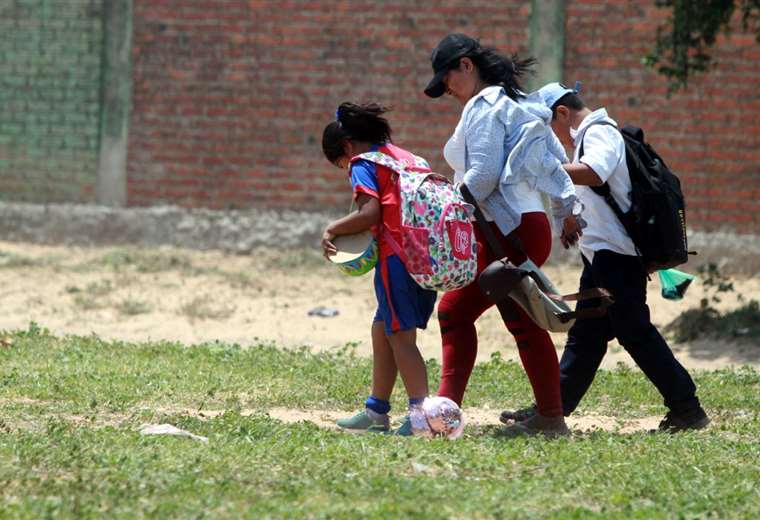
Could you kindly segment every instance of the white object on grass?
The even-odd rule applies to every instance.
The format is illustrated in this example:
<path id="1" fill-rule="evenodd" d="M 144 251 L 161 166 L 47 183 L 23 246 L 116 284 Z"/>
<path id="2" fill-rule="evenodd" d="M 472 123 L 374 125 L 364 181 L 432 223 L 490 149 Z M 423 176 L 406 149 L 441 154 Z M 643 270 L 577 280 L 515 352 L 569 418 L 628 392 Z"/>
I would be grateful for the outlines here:
<path id="1" fill-rule="evenodd" d="M 327 318 L 337 316 L 340 312 L 336 309 L 323 306 L 320 306 L 315 308 L 308 311 L 308 316 L 315 316 Z"/>
<path id="2" fill-rule="evenodd" d="M 196 435 L 184 430 L 178 428 L 170 424 L 144 424 L 139 427 L 139 433 L 142 435 L 169 435 L 186 437 L 206 443 L 208 442 L 208 438 L 203 436 Z"/>

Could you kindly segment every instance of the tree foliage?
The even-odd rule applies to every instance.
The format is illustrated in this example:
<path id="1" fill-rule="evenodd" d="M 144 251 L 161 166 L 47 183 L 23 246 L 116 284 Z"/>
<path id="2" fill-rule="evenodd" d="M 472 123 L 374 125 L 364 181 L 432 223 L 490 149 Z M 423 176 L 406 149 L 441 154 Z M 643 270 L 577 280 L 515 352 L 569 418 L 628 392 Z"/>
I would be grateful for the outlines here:
<path id="1" fill-rule="evenodd" d="M 644 63 L 654 68 L 661 74 L 668 78 L 670 92 L 686 87 L 692 74 L 707 71 L 713 62 L 710 51 L 720 33 L 730 31 L 732 18 L 737 11 L 740 13 L 743 29 L 755 31 L 760 44 L 760 0 L 655 0 L 655 6 L 668 9 L 670 13 L 665 23 L 658 28 L 655 47 L 644 59 Z"/>

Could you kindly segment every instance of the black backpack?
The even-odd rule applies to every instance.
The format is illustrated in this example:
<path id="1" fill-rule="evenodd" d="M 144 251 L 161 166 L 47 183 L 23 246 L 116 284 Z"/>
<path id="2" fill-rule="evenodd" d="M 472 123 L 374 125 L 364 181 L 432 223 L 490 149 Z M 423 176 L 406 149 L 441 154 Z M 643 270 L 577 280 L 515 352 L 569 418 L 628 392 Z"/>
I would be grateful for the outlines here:
<path id="1" fill-rule="evenodd" d="M 611 126 L 620 132 L 625 142 L 626 157 L 632 188 L 631 196 L 632 202 L 630 210 L 624 213 L 615 200 L 607 183 L 591 189 L 605 200 L 619 219 L 631 238 L 644 265 L 648 272 L 675 267 L 688 261 L 688 253 L 685 211 L 685 200 L 682 193 L 679 179 L 673 174 L 659 155 L 644 139 L 644 133 L 640 128 L 628 125 L 620 129 L 611 123 L 601 121 L 591 124 L 602 124 Z M 581 143 L 579 158 L 583 156 L 583 143 Z"/>

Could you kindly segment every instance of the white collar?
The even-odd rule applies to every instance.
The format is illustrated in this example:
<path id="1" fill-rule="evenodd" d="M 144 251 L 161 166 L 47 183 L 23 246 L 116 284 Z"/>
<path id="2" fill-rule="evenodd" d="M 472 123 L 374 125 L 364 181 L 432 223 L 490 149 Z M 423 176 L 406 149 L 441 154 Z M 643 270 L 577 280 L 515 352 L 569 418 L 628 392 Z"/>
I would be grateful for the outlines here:
<path id="1" fill-rule="evenodd" d="M 493 105 L 504 91 L 502 86 L 493 85 L 484 88 L 480 91 L 476 97 L 481 97 L 486 100 L 489 104 Z"/>
<path id="2" fill-rule="evenodd" d="M 492 106 L 498 99 L 501 93 L 504 92 L 502 87 L 498 85 L 492 85 L 484 88 L 470 99 L 465 106 L 465 110 L 474 104 L 478 99 L 482 98 L 486 101 Z"/>
<path id="3" fill-rule="evenodd" d="M 596 122 L 603 121 L 611 122 L 617 126 L 617 122 L 610 118 L 605 108 L 600 108 L 593 111 L 587 116 L 582 121 L 578 128 L 578 132 L 574 141 L 576 148 L 583 138 L 584 135 L 589 126 Z"/>
<path id="4" fill-rule="evenodd" d="M 490 105 L 494 105 L 499 98 L 501 93 L 503 92 L 503 87 L 495 85 L 484 87 L 479 93 L 478 93 L 468 100 L 463 109 L 460 118 L 460 122 L 458 128 L 466 118 L 469 111 L 479 99 L 483 98 Z"/>

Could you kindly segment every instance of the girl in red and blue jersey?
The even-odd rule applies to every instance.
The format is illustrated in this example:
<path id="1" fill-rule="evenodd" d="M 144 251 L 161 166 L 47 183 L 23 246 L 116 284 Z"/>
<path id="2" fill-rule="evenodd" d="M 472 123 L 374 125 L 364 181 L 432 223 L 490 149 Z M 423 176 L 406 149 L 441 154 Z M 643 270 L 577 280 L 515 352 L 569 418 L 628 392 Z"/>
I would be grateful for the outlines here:
<path id="1" fill-rule="evenodd" d="M 348 169 L 357 210 L 329 224 L 323 234 L 322 245 L 326 257 L 337 252 L 332 240 L 337 236 L 352 234 L 371 229 L 379 242 L 379 258 L 374 277 L 374 286 L 378 305 L 371 328 L 373 355 L 373 389 L 365 404 L 365 410 L 353 417 L 338 422 L 339 426 L 347 429 L 385 431 L 389 429 L 390 398 L 397 373 L 400 373 L 408 395 L 410 409 L 421 405 L 428 392 L 426 367 L 416 344 L 416 329 L 426 327 L 433 310 L 436 298 L 436 292 L 422 289 L 411 277 L 387 238 L 387 234 L 398 243 L 402 243 L 401 230 L 400 195 L 394 172 L 383 166 L 362 159 L 352 160 L 356 156 L 371 151 L 380 151 L 406 164 L 414 164 L 412 154 L 392 144 L 390 124 L 382 115 L 388 110 L 375 104 L 360 105 L 344 102 L 338 109 L 335 120 L 325 127 L 322 143 L 324 155 L 332 164 L 342 169 Z M 407 420 L 396 433 L 412 434 Z"/>

